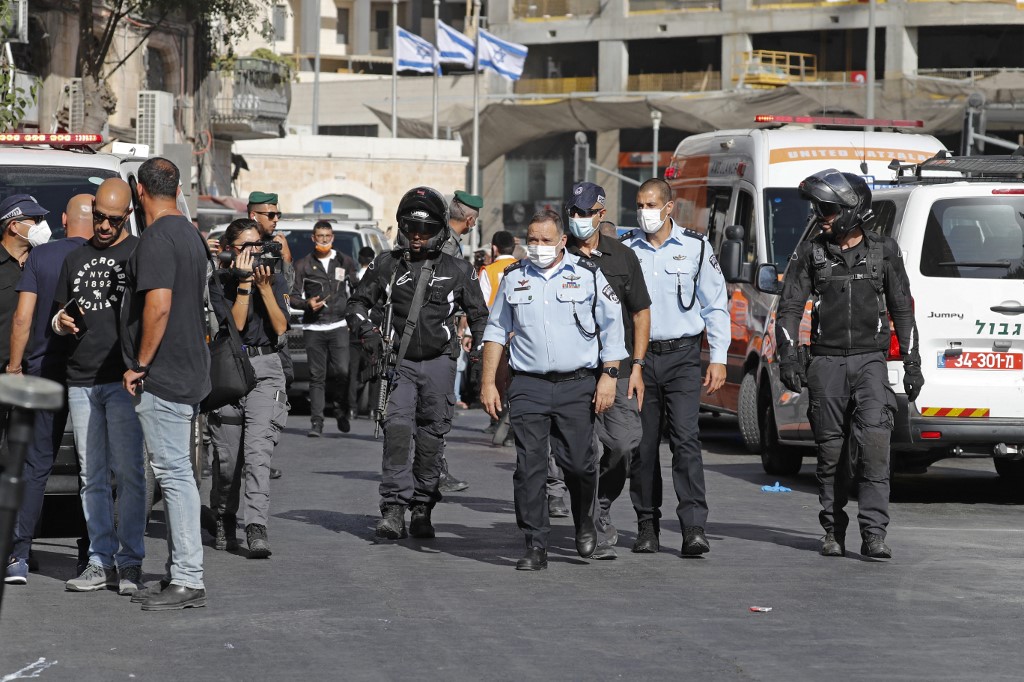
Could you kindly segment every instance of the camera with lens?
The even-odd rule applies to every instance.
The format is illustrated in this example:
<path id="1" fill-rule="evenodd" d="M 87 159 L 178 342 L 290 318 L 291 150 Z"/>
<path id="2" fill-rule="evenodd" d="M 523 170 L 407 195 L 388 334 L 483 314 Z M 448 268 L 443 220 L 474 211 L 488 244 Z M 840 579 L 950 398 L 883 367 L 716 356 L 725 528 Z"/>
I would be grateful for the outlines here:
<path id="1" fill-rule="evenodd" d="M 277 270 L 277 264 L 282 260 L 282 244 L 276 241 L 268 240 L 261 242 L 262 249 L 261 252 L 253 254 L 253 261 L 252 265 L 254 269 L 260 267 L 266 267 L 272 273 Z"/>

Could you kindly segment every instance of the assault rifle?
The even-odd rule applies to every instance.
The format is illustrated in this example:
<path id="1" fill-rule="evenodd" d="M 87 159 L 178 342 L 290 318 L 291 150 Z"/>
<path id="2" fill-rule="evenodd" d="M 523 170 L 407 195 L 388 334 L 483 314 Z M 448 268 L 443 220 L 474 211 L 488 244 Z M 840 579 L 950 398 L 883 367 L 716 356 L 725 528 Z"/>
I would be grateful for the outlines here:
<path id="1" fill-rule="evenodd" d="M 372 404 L 372 411 L 371 416 L 375 422 L 374 438 L 378 438 L 386 417 L 388 402 L 397 362 L 396 352 L 393 341 L 393 312 L 392 290 L 395 279 L 393 274 L 387 293 L 387 301 L 384 308 L 383 322 L 380 329 L 382 341 L 380 356 L 374 370 L 377 383 L 376 388 L 376 399 Z"/>

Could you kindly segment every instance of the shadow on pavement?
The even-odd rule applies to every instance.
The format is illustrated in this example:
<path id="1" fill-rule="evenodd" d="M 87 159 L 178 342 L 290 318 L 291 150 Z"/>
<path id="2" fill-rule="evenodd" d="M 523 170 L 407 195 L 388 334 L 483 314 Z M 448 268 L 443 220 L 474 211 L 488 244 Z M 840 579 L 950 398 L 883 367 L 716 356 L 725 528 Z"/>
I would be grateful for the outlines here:
<path id="1" fill-rule="evenodd" d="M 804 551 L 818 552 L 821 544 L 820 538 L 821 534 L 810 534 L 792 529 L 750 524 L 713 522 L 709 527 L 709 538 L 719 535 L 738 539 L 769 543 Z"/>
<path id="2" fill-rule="evenodd" d="M 772 485 L 777 481 L 782 485 L 789 487 L 796 491 L 817 494 L 817 484 L 813 473 L 800 474 L 796 476 L 775 476 L 764 473 L 759 462 L 755 464 L 704 464 L 704 469 L 718 473 L 754 484 L 757 494 L 762 494 L 759 488 L 763 485 Z M 803 467 L 807 468 L 806 462 Z"/>
<path id="3" fill-rule="evenodd" d="M 350 470 L 346 471 L 314 471 L 313 474 L 320 475 L 326 475 L 339 476 L 348 479 L 361 480 L 379 482 L 381 477 L 380 471 L 367 471 Z"/>

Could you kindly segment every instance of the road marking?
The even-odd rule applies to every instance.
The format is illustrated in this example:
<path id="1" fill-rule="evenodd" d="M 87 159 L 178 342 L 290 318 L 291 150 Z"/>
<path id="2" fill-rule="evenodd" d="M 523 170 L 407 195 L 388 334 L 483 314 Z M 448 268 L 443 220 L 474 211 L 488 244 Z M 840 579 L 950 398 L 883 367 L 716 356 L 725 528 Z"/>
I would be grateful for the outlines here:
<path id="1" fill-rule="evenodd" d="M 1008 528 L 968 528 L 932 527 L 908 526 L 899 525 L 898 529 L 903 530 L 942 531 L 942 532 L 955 531 L 990 532 L 1003 533 L 1024 533 L 1024 529 Z"/>

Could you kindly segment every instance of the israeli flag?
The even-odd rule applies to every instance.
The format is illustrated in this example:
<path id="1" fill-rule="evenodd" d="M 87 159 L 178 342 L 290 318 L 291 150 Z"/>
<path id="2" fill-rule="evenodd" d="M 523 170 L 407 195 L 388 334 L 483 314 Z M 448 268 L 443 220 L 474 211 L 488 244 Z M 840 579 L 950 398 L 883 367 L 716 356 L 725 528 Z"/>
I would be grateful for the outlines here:
<path id="1" fill-rule="evenodd" d="M 437 34 L 437 40 L 440 53 L 440 61 L 444 63 L 458 63 L 472 70 L 474 64 L 474 55 L 475 51 L 473 43 L 468 37 L 441 21 L 438 21 Z"/>
<path id="2" fill-rule="evenodd" d="M 421 37 L 398 27 L 398 37 L 396 54 L 398 71 L 411 71 L 431 73 L 440 68 L 439 66 L 437 49 L 432 44 Z"/>
<path id="3" fill-rule="evenodd" d="M 502 40 L 485 30 L 480 29 L 479 35 L 480 57 L 480 66 L 485 69 L 489 69 L 510 80 L 515 81 L 519 79 L 523 71 L 528 50 L 526 46 Z"/>

